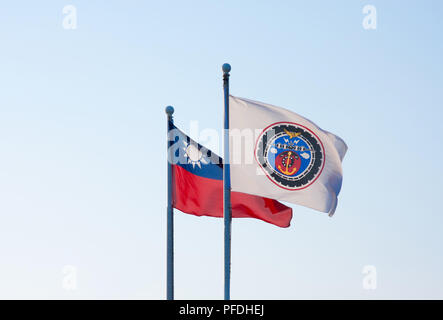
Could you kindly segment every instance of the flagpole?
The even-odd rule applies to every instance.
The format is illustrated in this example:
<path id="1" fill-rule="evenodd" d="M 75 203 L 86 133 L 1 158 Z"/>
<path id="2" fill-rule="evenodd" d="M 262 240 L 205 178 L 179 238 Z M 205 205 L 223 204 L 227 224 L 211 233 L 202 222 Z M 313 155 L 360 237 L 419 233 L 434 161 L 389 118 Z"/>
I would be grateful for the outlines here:
<path id="1" fill-rule="evenodd" d="M 224 154 L 223 177 L 223 197 L 224 219 L 224 273 L 225 277 L 224 282 L 224 300 L 230 300 L 230 289 L 231 245 L 231 224 L 232 220 L 231 213 L 231 192 L 229 154 L 229 79 L 231 67 L 229 64 L 225 63 L 222 67 L 223 73 L 224 101 Z"/>
<path id="2" fill-rule="evenodd" d="M 173 128 L 173 118 L 174 108 L 171 106 L 167 106 L 165 110 L 167 117 L 168 138 L 167 143 L 168 148 L 167 149 L 168 158 L 167 163 L 168 186 L 167 203 L 167 300 L 174 300 L 174 256 L 173 247 L 174 243 L 173 238 L 173 210 L 172 201 L 173 197 L 172 190 L 172 164 L 171 162 L 173 158 L 172 150 L 171 146 L 173 142 L 169 137 L 170 132 Z"/>

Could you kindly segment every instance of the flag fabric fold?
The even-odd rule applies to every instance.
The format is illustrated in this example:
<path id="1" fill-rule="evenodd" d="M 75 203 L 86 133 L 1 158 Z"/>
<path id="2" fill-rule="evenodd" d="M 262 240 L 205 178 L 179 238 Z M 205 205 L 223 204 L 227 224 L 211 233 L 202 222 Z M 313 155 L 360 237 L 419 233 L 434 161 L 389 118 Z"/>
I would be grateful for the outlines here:
<path id="1" fill-rule="evenodd" d="M 223 162 L 221 158 L 210 150 L 197 143 L 172 124 L 168 134 L 170 141 L 173 141 L 172 147 L 174 156 L 171 160 L 173 169 L 173 207 L 185 213 L 201 216 L 223 217 Z M 292 218 L 292 208 L 288 207 L 276 200 L 254 195 L 233 191 L 231 195 L 232 218 L 253 218 L 262 220 L 280 227 L 288 227 Z"/>
<path id="2" fill-rule="evenodd" d="M 342 161 L 347 149 L 345 142 L 337 136 L 320 128 L 311 121 L 291 111 L 268 104 L 247 99 L 230 96 L 230 160 L 231 182 L 232 191 L 239 192 L 285 201 L 304 206 L 333 215 L 337 205 L 337 198 L 342 185 Z"/>

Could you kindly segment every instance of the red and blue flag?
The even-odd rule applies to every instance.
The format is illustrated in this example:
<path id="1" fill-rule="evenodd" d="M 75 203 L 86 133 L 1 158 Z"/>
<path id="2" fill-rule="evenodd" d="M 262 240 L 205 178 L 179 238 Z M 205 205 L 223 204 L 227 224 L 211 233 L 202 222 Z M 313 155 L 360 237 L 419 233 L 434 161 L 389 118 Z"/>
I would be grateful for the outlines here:
<path id="1" fill-rule="evenodd" d="M 171 142 L 170 146 L 173 156 L 171 160 L 173 176 L 173 207 L 185 213 L 201 216 L 223 217 L 223 160 L 210 150 L 199 144 L 170 123 L 169 138 Z M 292 218 L 292 209 L 276 200 L 239 192 L 231 192 L 232 218 L 253 218 L 262 220 L 280 227 L 288 227 Z"/>

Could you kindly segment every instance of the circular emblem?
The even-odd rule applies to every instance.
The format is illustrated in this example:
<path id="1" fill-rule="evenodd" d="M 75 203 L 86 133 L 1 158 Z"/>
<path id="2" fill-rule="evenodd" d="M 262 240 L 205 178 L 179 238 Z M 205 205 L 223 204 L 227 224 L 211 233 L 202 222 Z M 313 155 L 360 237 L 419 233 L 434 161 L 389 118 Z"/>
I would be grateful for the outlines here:
<path id="1" fill-rule="evenodd" d="M 299 124 L 287 122 L 279 122 L 271 125 L 262 132 L 257 141 L 255 151 L 256 160 L 269 179 L 278 186 L 284 189 L 291 190 L 297 190 L 305 188 L 314 182 L 323 170 L 325 159 L 324 147 L 319 138 L 309 129 Z"/>

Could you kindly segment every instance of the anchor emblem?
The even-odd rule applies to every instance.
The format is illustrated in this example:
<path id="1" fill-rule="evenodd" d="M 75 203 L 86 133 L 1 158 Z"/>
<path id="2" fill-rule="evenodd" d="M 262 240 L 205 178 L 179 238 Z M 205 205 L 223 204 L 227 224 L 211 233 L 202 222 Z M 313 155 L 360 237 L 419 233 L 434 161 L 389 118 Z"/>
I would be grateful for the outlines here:
<path id="1" fill-rule="evenodd" d="M 295 174 L 300 166 L 300 157 L 295 153 L 291 151 L 284 151 L 277 156 L 276 161 L 276 166 L 280 172 L 286 175 L 291 176 Z"/>

